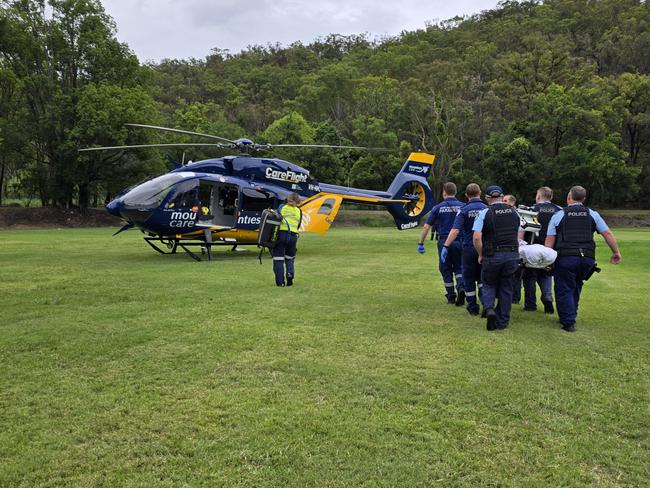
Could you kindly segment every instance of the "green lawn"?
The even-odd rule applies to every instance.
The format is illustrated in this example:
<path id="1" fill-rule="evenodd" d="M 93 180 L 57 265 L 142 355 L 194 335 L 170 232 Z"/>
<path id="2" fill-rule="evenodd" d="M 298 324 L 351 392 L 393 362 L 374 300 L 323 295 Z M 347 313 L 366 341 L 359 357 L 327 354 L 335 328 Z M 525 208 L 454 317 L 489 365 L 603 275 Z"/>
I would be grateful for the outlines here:
<path id="1" fill-rule="evenodd" d="M 154 254 L 133 231 L 111 238 L 112 229 L 20 231 L 0 231 L 0 487 L 69 486 L 298 486 L 648 486 L 650 475 L 650 321 L 648 317 L 650 270 L 650 231 L 618 230 L 624 261 L 619 268 L 606 264 L 607 251 L 600 249 L 602 272 L 586 285 L 575 335 L 561 331 L 555 317 L 515 310 L 509 330 L 487 333 L 483 321 L 445 303 L 432 242 L 423 257 L 416 253 L 417 230 L 341 228 L 323 238 L 307 234 L 300 239 L 295 287 L 276 289 L 268 257 L 261 266 L 254 252 L 236 253 L 220 250 L 215 263 L 195 262 L 186 257 Z"/>

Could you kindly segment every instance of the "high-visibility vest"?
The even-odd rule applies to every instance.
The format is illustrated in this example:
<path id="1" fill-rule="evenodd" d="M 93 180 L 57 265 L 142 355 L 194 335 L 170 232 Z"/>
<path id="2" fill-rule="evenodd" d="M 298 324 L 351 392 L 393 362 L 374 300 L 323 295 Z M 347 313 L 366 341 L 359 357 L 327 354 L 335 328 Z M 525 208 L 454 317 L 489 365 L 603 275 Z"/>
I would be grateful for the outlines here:
<path id="1" fill-rule="evenodd" d="M 302 213 L 298 207 L 290 205 L 284 205 L 280 207 L 280 212 L 283 218 L 282 222 L 279 229 L 281 231 L 288 231 L 293 233 L 297 233 L 301 223 Z"/>

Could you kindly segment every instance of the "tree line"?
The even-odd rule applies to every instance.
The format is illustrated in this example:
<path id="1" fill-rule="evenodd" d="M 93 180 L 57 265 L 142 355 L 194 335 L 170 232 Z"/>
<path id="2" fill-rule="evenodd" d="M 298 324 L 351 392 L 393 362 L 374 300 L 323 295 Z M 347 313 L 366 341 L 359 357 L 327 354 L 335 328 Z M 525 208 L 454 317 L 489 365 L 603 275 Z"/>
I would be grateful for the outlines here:
<path id="1" fill-rule="evenodd" d="M 494 9 L 471 16 L 428 24 L 426 28 L 380 39 L 332 34 L 308 44 L 251 46 L 235 55 L 215 47 L 205 59 L 167 60 L 142 65 L 129 47 L 116 38 L 116 26 L 98 0 L 0 0 L 0 197 L 37 197 L 43 205 L 98 207 L 126 186 L 169 169 L 169 159 L 180 161 L 225 155 L 216 151 L 146 149 L 118 152 L 78 153 L 78 147 L 190 141 L 186 138 L 126 128 L 127 122 L 169 126 L 231 138 L 250 137 L 258 142 L 340 144 L 387 148 L 388 152 L 287 149 L 271 154 L 301 164 L 321 181 L 385 190 L 410 150 L 419 149 L 437 154 L 432 186 L 437 192 L 445 181 L 452 180 L 462 187 L 471 180 L 483 185 L 495 182 L 525 201 L 531 200 L 537 187 L 547 184 L 562 193 L 575 183 L 588 187 L 593 205 L 649 207 L 641 191 L 650 181 L 650 6 L 641 0 L 583 0 L 503 1 Z"/>

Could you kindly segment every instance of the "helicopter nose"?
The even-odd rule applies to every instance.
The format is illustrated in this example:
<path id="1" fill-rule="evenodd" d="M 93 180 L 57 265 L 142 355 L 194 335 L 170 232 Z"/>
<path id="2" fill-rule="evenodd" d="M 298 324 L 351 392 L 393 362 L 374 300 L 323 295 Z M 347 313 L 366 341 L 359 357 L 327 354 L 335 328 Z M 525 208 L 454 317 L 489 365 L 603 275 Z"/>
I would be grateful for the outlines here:
<path id="1" fill-rule="evenodd" d="M 122 204 L 119 198 L 113 200 L 106 205 L 106 211 L 110 214 L 117 217 L 121 217 L 121 215 L 120 211 L 122 207 Z"/>

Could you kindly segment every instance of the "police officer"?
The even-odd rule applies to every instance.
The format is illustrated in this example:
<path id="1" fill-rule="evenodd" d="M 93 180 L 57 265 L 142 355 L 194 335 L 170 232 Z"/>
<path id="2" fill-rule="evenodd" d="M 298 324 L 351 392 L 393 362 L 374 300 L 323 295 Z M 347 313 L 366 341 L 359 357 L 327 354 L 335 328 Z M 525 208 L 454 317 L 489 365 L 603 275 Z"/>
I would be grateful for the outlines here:
<path id="1" fill-rule="evenodd" d="M 549 271 L 542 269 L 524 268 L 523 277 L 524 292 L 525 296 L 524 307 L 524 311 L 535 311 L 537 308 L 536 287 L 540 286 L 542 304 L 544 305 L 544 312 L 548 314 L 554 314 L 552 290 L 552 275 Z M 538 189 L 536 195 L 536 202 L 532 209 L 538 213 L 538 221 L 541 226 L 539 233 L 535 238 L 533 243 L 544 245 L 547 233 L 548 224 L 554 214 L 561 210 L 561 207 L 553 203 L 552 204 L 553 192 L 551 188 L 545 186 Z"/>
<path id="2" fill-rule="evenodd" d="M 558 254 L 554 267 L 555 291 L 555 298 L 560 322 L 564 331 L 574 333 L 579 301 L 583 283 L 593 273 L 595 266 L 595 253 L 596 245 L 592 233 L 597 232 L 601 234 L 612 251 L 610 263 L 618 265 L 621 261 L 621 255 L 615 237 L 604 221 L 596 211 L 587 208 L 584 204 L 587 194 L 586 190 L 580 186 L 573 186 L 567 196 L 567 207 L 553 215 L 549 222 L 545 245 L 556 250 Z"/>
<path id="3" fill-rule="evenodd" d="M 513 287 L 513 298 L 512 303 L 517 304 L 521 301 L 521 290 L 523 271 L 523 267 L 520 265 L 515 275 Z M 506 204 L 516 208 L 517 200 L 514 195 L 508 194 L 503 197 L 503 202 Z M 524 235 L 524 231 L 520 228 L 518 239 L 523 239 Z"/>
<path id="4" fill-rule="evenodd" d="M 464 191 L 468 201 L 460 210 L 454 221 L 452 228 L 442 247 L 449 249 L 460 235 L 462 242 L 462 253 L 461 262 L 462 276 L 467 302 L 466 308 L 471 315 L 479 315 L 479 306 L 477 302 L 477 287 L 481 298 L 481 269 L 478 259 L 478 255 L 472 244 L 472 228 L 475 219 L 479 212 L 488 206 L 480 200 L 481 190 L 477 183 L 469 183 Z M 441 259 L 445 258 L 444 251 L 441 251 Z"/>
<path id="5" fill-rule="evenodd" d="M 489 207 L 480 212 L 473 225 L 473 242 L 478 254 L 478 259 L 482 266 L 483 302 L 486 310 L 487 330 L 504 329 L 508 327 L 512 303 L 515 274 L 519 266 L 518 239 L 520 224 L 520 218 L 515 208 L 503 202 L 503 191 L 498 185 L 492 185 L 487 188 L 486 197 Z"/>
<path id="6" fill-rule="evenodd" d="M 276 286 L 285 287 L 285 264 L 286 266 L 286 286 L 292 286 L 295 275 L 294 263 L 297 250 L 297 246 L 298 234 L 302 219 L 302 212 L 297 206 L 300 202 L 300 197 L 297 193 L 292 193 L 288 196 L 286 204 L 280 206 L 279 211 L 282 216 L 282 222 L 279 228 L 278 240 L 273 250 L 273 268 L 275 276 Z"/>
<path id="7" fill-rule="evenodd" d="M 457 186 L 452 182 L 448 182 L 443 185 L 443 201 L 433 207 L 425 223 L 418 242 L 418 252 L 422 255 L 425 251 L 424 242 L 430 229 L 437 229 L 438 239 L 439 270 L 443 280 L 446 291 L 447 303 L 462 306 L 465 300 L 465 293 L 462 280 L 461 260 L 462 248 L 460 242 L 455 242 L 447 248 L 443 247 L 451 229 L 454 221 L 463 203 L 456 199 Z M 454 288 L 454 276 L 456 280 L 456 288 Z"/>

